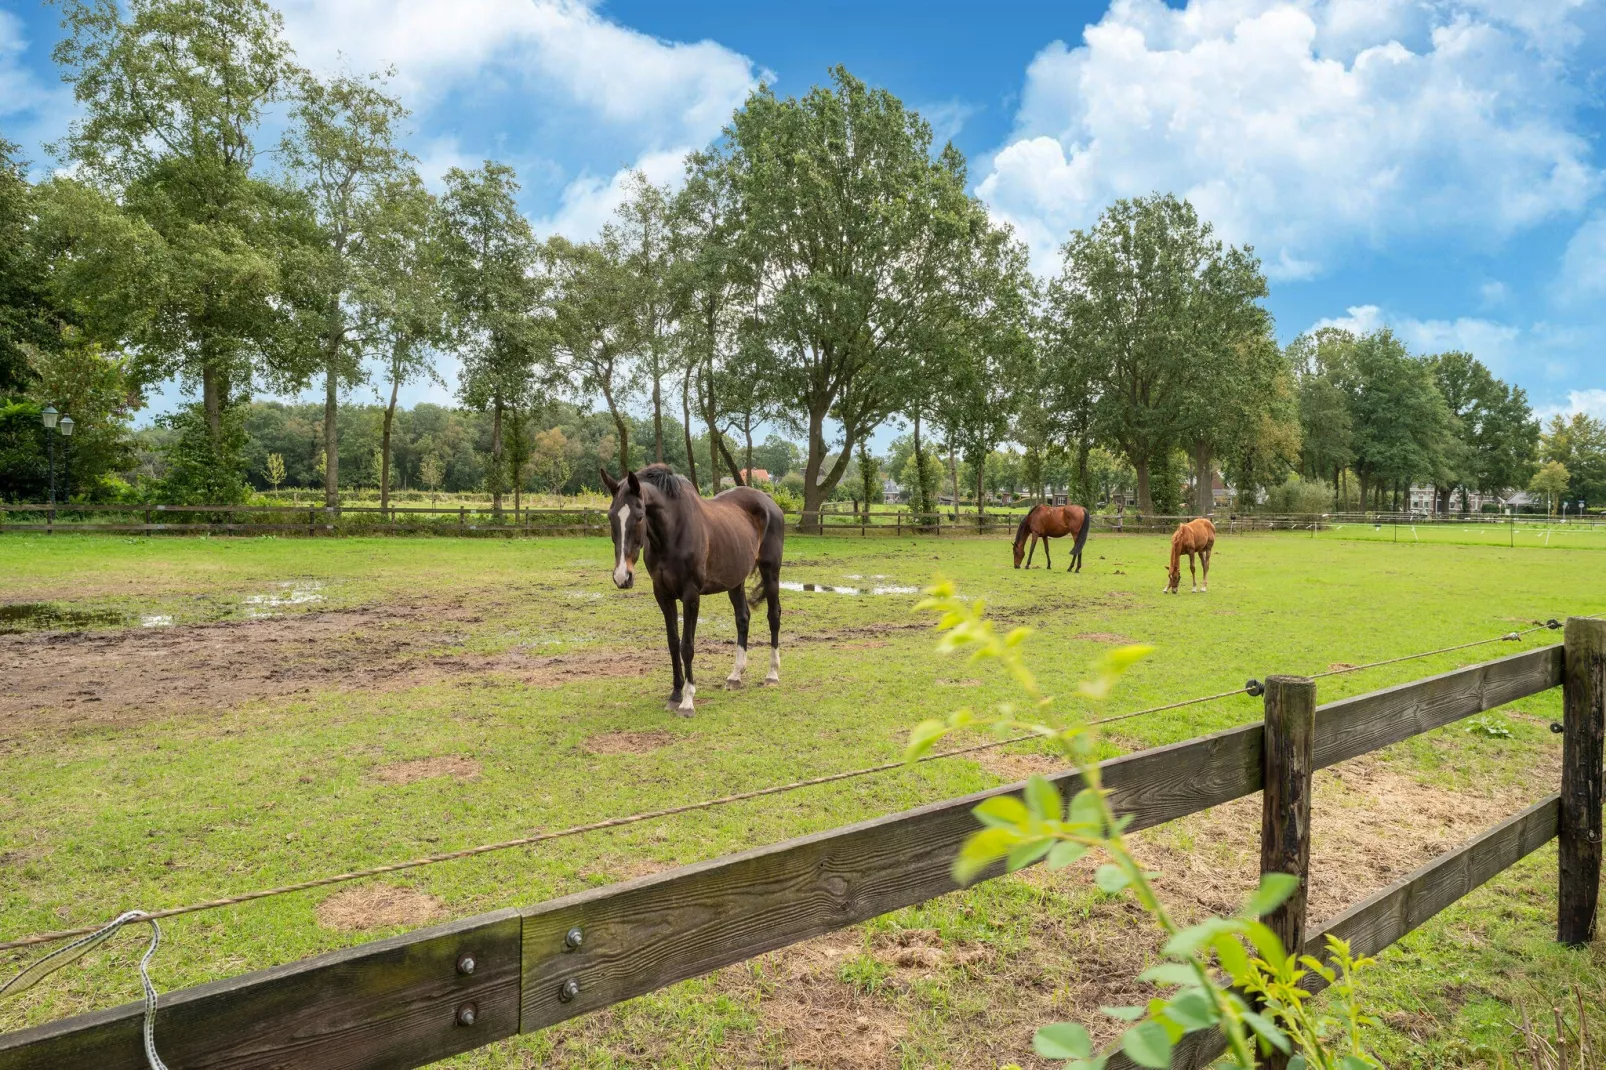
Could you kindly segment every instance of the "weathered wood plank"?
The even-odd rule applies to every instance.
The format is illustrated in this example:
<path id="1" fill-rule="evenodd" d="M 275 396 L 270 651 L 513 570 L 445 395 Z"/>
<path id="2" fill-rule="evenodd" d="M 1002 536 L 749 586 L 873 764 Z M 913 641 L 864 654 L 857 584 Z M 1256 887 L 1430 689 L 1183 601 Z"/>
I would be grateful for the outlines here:
<path id="1" fill-rule="evenodd" d="M 1324 768 L 1561 684 L 1563 655 L 1560 643 L 1323 705 L 1318 712 L 1315 758 L 1317 768 Z"/>
<path id="2" fill-rule="evenodd" d="M 1264 753 L 1261 847 L 1261 874 L 1291 874 L 1299 880 L 1293 895 L 1263 919 L 1287 949 L 1304 946 L 1308 895 L 1316 689 L 1314 680 L 1304 677 L 1272 675 L 1265 682 Z M 1265 1059 L 1266 1070 L 1287 1070 L 1288 1056 L 1274 1052 Z"/>
<path id="3" fill-rule="evenodd" d="M 154 1036 L 159 1055 L 175 1070 L 400 1070 L 419 1066 L 517 1033 L 520 997 L 520 916 L 508 909 L 161 996 Z M 143 1006 L 131 1004 L 0 1036 L 0 1070 L 147 1070 L 141 1039 Z M 459 1024 L 459 1011 L 473 1003 L 473 1025 Z M 458 970 L 463 954 L 475 959 L 471 974 Z"/>
<path id="4" fill-rule="evenodd" d="M 1559 817 L 1559 795 L 1552 795 L 1487 830 L 1464 845 L 1437 858 L 1333 918 L 1305 940 L 1304 953 L 1326 958 L 1326 937 L 1331 934 L 1347 941 L 1356 955 L 1376 955 L 1448 907 L 1556 837 Z M 1225 1039 L 1218 1032 L 1192 1034 L 1173 1052 L 1172 1070 L 1203 1070 L 1226 1050 Z M 1106 1070 L 1133 1070 L 1135 1065 L 1119 1054 L 1108 1062 Z M 1302 984 L 1317 992 L 1326 985 L 1313 973 Z"/>
<path id="5" fill-rule="evenodd" d="M 1565 624 L 1566 676 L 1564 683 L 1564 726 L 1558 882 L 1558 941 L 1569 946 L 1587 946 L 1595 938 L 1602 868 L 1603 810 L 1603 759 L 1606 755 L 1606 619 L 1569 618 Z"/>

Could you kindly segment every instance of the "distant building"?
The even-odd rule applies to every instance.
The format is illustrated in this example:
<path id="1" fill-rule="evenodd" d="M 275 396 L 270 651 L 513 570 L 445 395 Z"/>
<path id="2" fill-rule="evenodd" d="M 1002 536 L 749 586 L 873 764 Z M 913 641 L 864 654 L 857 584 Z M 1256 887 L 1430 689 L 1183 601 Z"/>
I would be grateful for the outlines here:
<path id="1" fill-rule="evenodd" d="M 743 469 L 743 475 L 745 482 L 749 485 L 755 485 L 758 483 L 764 483 L 773 482 L 770 472 L 763 468 Z"/>
<path id="2" fill-rule="evenodd" d="M 890 477 L 886 477 L 883 483 L 883 498 L 884 504 L 895 505 L 905 503 L 905 492 L 903 487 Z"/>
<path id="3" fill-rule="evenodd" d="M 1534 504 L 1526 492 L 1509 490 L 1499 493 L 1467 492 L 1466 511 L 1473 514 L 1487 512 L 1505 512 L 1508 508 L 1521 509 Z M 1408 510 L 1413 513 L 1434 514 L 1437 508 L 1436 489 L 1429 485 L 1415 485 L 1410 488 Z M 1449 501 L 1449 514 L 1457 514 L 1462 512 L 1461 490 L 1452 491 Z"/>

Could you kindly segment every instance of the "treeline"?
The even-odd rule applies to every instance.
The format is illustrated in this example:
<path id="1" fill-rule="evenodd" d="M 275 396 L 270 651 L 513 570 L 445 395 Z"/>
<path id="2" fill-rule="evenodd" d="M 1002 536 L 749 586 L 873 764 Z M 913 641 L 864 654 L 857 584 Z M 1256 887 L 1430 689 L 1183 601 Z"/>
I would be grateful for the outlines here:
<path id="1" fill-rule="evenodd" d="M 449 170 L 435 195 L 397 139 L 407 116 L 383 75 L 318 77 L 298 67 L 265 1 L 65 0 L 66 38 L 55 52 L 83 113 L 60 148 L 66 168 L 33 185 L 8 144 L 0 152 L 0 494 L 36 490 L 47 443 L 36 416 L 44 403 L 73 414 L 82 435 L 72 443 L 78 491 L 226 502 L 260 484 L 267 455 L 281 456 L 286 480 L 316 477 L 331 505 L 353 472 L 379 486 L 418 485 L 435 456 L 442 487 L 476 481 L 496 502 L 531 485 L 538 435 L 570 425 L 584 460 L 618 468 L 663 459 L 708 488 L 757 466 L 760 428 L 778 427 L 801 440 L 795 483 L 807 510 L 837 496 L 869 501 L 889 474 L 927 511 L 943 491 L 981 500 L 1010 480 L 1036 494 L 1061 472 L 1074 497 L 1091 502 L 1129 484 L 1142 511 L 1175 512 L 1191 479 L 1194 509 L 1207 509 L 1218 472 L 1249 502 L 1297 477 L 1338 501 L 1392 502 L 1415 481 L 1452 491 L 1525 485 L 1538 472 L 1565 496 L 1601 499 L 1593 445 L 1546 457 L 1526 399 L 1467 354 L 1411 355 L 1386 331 L 1360 338 L 1329 330 L 1279 348 L 1264 301 L 1268 286 L 1253 249 L 1223 244 L 1187 202 L 1165 195 L 1120 201 L 1067 240 L 1054 278 L 1033 278 L 1022 245 L 967 192 L 966 160 L 894 96 L 834 69 L 829 84 L 788 99 L 761 85 L 672 190 L 635 176 L 623 205 L 595 241 L 538 240 L 517 207 L 518 176 L 504 163 Z M 176 375 L 195 403 L 159 420 L 160 464 L 137 460 L 128 422 L 147 385 Z M 448 351 L 464 369 L 454 387 L 463 411 L 396 407 L 402 386 L 431 377 Z M 321 391 L 318 419 L 299 408 L 282 449 L 272 449 L 252 392 L 295 393 Z M 869 439 L 889 422 L 907 429 L 907 457 L 874 458 Z M 289 116 L 283 137 L 265 144 L 260 122 L 269 107 Z M 366 383 L 389 403 L 356 412 L 343 400 Z M 1545 443 L 1599 441 L 1599 425 L 1588 421 Z M 143 472 L 139 488 L 118 486 L 117 472 Z"/>

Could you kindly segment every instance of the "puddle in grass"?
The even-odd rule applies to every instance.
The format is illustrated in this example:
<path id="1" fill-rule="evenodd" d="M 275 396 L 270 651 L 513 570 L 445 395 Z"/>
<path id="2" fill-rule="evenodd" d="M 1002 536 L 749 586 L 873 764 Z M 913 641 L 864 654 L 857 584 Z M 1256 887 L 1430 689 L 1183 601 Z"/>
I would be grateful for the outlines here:
<path id="1" fill-rule="evenodd" d="M 851 596 L 855 596 L 868 594 L 873 596 L 914 594 L 920 592 L 917 586 L 902 586 L 886 585 L 867 588 L 786 581 L 782 581 L 779 586 L 786 591 L 829 593 Z"/>
<path id="2" fill-rule="evenodd" d="M 127 624 L 128 616 L 121 611 L 108 609 L 74 609 L 47 602 L 0 604 L 0 635 L 44 631 L 73 631 L 96 627 L 113 627 Z"/>
<path id="3" fill-rule="evenodd" d="M 253 595 L 243 599 L 247 618 L 261 618 L 275 615 L 273 611 L 280 607 L 301 605 L 324 601 L 324 596 L 321 592 L 325 584 L 318 581 L 286 581 L 275 585 L 275 590 L 267 594 Z"/>

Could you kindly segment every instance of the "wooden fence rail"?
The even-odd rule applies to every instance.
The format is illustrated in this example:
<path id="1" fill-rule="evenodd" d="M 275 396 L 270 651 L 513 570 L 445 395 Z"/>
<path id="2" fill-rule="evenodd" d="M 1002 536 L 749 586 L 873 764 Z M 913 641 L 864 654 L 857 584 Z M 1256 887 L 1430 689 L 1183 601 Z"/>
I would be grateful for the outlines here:
<path id="1" fill-rule="evenodd" d="M 310 1070 L 415 1067 L 519 1033 L 530 1032 L 718 968 L 957 890 L 949 870 L 960 844 L 977 827 L 969 811 L 984 798 L 1022 791 L 1014 784 L 515 910 L 504 910 L 161 996 L 156 1045 L 172 1069 L 301 1067 Z M 1303 751 L 1309 759 L 1291 782 L 1296 796 L 1313 771 L 1559 685 L 1580 656 L 1606 661 L 1606 621 L 1569 621 L 1566 645 L 1552 645 L 1317 707 Z M 1110 760 L 1100 767 L 1115 808 L 1139 831 L 1260 791 L 1267 779 L 1266 725 L 1258 723 Z M 1347 937 L 1365 954 L 1380 950 L 1554 836 L 1566 810 L 1553 796 L 1340 915 L 1304 943 L 1315 948 L 1326 931 Z M 141 1007 L 130 1004 L 0 1036 L 0 1070 L 142 1070 Z M 1569 683 L 1568 721 L 1594 725 L 1603 718 L 1600 687 L 1580 697 Z M 1213 1038 L 1197 1036 L 1179 1048 L 1175 1066 L 1200 1066 Z M 1080 788 L 1079 773 L 1052 776 L 1067 798 Z M 1586 863 L 1567 879 L 1579 885 L 1599 881 L 1598 852 L 1593 876 Z"/>

